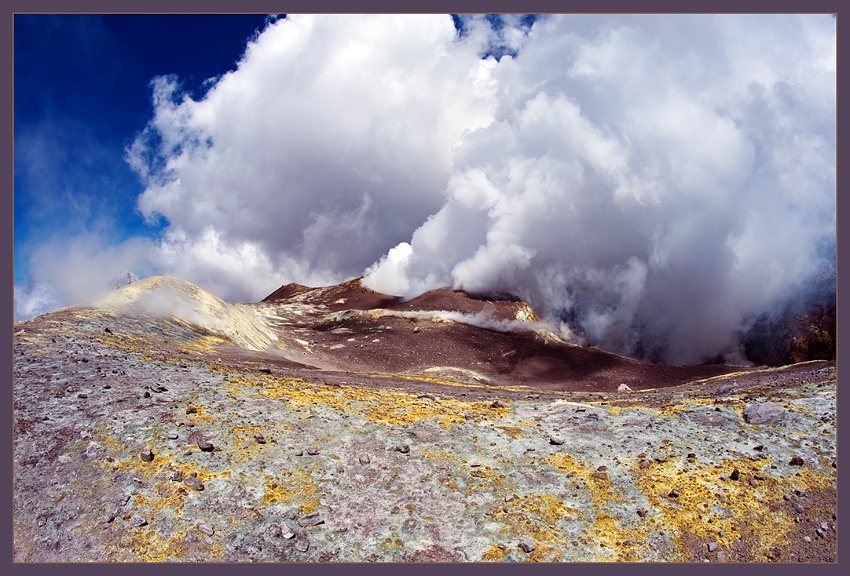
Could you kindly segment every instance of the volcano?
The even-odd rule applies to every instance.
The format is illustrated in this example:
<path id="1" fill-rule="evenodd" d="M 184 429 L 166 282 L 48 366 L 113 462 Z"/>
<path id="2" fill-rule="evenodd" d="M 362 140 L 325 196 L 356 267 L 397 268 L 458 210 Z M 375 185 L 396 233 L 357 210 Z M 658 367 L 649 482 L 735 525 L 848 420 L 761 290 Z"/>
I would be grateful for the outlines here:
<path id="1" fill-rule="evenodd" d="M 766 370 L 719 365 L 670 366 L 647 363 L 564 342 L 518 297 L 438 289 L 409 300 L 369 290 L 357 279 L 326 288 L 287 284 L 257 303 L 232 304 L 178 278 L 152 276 L 88 301 L 14 325 L 14 560 L 26 562 L 205 562 L 728 561 L 835 562 L 837 497 L 835 362 L 815 361 Z M 819 531 L 810 544 L 801 544 L 815 526 Z"/>

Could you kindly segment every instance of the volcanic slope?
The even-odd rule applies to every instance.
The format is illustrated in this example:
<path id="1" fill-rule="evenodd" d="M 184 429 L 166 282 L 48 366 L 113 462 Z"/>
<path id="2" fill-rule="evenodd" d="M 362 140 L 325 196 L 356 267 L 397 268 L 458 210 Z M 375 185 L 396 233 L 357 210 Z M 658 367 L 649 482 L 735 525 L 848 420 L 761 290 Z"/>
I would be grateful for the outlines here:
<path id="1" fill-rule="evenodd" d="M 442 289 L 407 302 L 364 289 L 357 280 L 325 289 L 288 285 L 258 304 L 229 304 L 178 278 L 148 278 L 85 303 L 15 324 L 13 356 L 13 560 L 19 562 L 443 562 L 517 561 L 836 562 L 837 555 L 836 370 L 833 362 L 813 362 L 776 369 L 733 372 L 731 367 L 667 367 L 647 365 L 561 343 L 535 323 L 532 311 L 514 299 L 486 299 Z M 634 391 L 616 391 L 617 383 L 627 383 Z"/>
<path id="2" fill-rule="evenodd" d="M 291 284 L 282 287 L 256 305 L 256 311 L 265 317 L 278 336 L 293 335 L 306 353 L 290 357 L 300 362 L 343 371 L 418 374 L 427 374 L 450 380 L 502 386 L 526 386 L 537 389 L 567 391 L 614 391 L 623 383 L 633 390 L 677 385 L 691 380 L 732 372 L 729 366 L 670 366 L 654 365 L 620 357 L 591 348 L 567 344 L 541 324 L 527 304 L 513 297 L 489 298 L 449 289 L 438 289 L 407 301 L 369 290 L 357 279 L 336 286 L 314 289 Z"/>

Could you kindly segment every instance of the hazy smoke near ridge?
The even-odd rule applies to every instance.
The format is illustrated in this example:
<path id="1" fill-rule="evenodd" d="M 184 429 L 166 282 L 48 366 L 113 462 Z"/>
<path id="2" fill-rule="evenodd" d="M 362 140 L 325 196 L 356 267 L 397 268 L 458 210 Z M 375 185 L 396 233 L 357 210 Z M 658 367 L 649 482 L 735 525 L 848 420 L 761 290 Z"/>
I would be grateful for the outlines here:
<path id="1" fill-rule="evenodd" d="M 576 30 L 577 17 L 551 18 L 537 22 L 515 59 L 503 59 L 492 74 L 501 89 L 493 124 L 465 135 L 456 153 L 443 207 L 367 272 L 366 284 L 377 290 L 411 296 L 445 284 L 475 292 L 510 292 L 524 297 L 544 318 L 562 320 L 562 335 L 573 342 L 588 342 L 610 351 L 672 362 L 698 362 L 724 354 L 729 362 L 742 358 L 738 339 L 756 317 L 801 288 L 814 275 L 827 269 L 835 232 L 835 67 L 834 22 L 829 18 L 704 17 L 634 18 Z"/>
<path id="2" fill-rule="evenodd" d="M 54 289 L 20 291 L 21 308 L 46 301 L 70 304 L 109 288 L 116 269 L 179 276 L 229 301 L 256 301 L 287 281 L 322 286 L 365 274 L 368 287 L 409 297 L 439 286 L 521 295 L 550 324 L 560 325 L 563 337 L 619 353 L 673 362 L 697 362 L 719 355 L 737 358 L 739 337 L 759 314 L 776 309 L 819 274 L 835 268 L 836 22 L 830 15 L 628 16 L 553 15 L 540 18 L 530 27 L 519 17 L 504 17 L 498 31 L 480 17 L 465 17 L 461 35 L 449 15 L 294 16 L 272 23 L 249 43 L 236 70 L 209 81 L 207 93 L 193 99 L 181 90 L 179 78 L 161 77 L 153 81 L 153 117 L 146 130 L 127 147 L 127 160 L 146 184 L 138 205 L 147 218 L 168 222 L 163 238 L 83 251 L 75 243 L 40 248 L 39 282 Z M 53 271 L 61 260 L 88 271 L 89 285 L 70 284 Z"/>

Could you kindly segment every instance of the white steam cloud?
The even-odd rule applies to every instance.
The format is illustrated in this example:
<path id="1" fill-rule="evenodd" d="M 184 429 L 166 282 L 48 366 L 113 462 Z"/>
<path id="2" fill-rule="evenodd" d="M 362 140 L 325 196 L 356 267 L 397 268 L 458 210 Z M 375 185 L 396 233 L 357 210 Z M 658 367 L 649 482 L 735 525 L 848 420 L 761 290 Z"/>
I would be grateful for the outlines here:
<path id="1" fill-rule="evenodd" d="M 836 21 L 828 15 L 644 16 L 555 15 L 538 18 L 530 28 L 519 17 L 506 17 L 496 31 L 481 17 L 465 17 L 462 35 L 449 15 L 294 16 L 273 22 L 249 44 L 236 70 L 210 82 L 208 93 L 195 100 L 182 92 L 177 77 L 154 80 L 153 119 L 127 150 L 127 159 L 146 184 L 138 206 L 149 220 L 166 220 L 166 234 L 141 254 L 118 246 L 156 273 L 182 277 L 230 301 L 259 299 L 287 281 L 321 286 L 364 274 L 368 287 L 409 297 L 440 286 L 520 295 L 567 339 L 588 342 L 606 350 L 676 362 L 697 362 L 719 354 L 736 355 L 738 336 L 755 315 L 770 309 L 830 263 L 823 258 L 835 244 Z"/>

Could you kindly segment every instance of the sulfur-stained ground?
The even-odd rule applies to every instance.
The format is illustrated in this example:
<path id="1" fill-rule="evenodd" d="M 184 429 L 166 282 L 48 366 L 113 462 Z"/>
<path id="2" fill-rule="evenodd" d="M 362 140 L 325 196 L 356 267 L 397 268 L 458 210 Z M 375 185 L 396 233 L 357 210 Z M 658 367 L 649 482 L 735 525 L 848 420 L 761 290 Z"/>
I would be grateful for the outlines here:
<path id="1" fill-rule="evenodd" d="M 348 373 L 286 362 L 262 365 L 254 356 L 238 354 L 219 337 L 165 321 L 107 318 L 84 309 L 70 309 L 16 325 L 14 349 L 14 558 L 15 562 L 837 562 L 836 373 L 834 363 L 816 362 L 779 369 L 733 373 L 673 387 L 632 392 L 569 392 L 477 384 L 469 379 L 451 380 L 452 373 Z M 759 424 L 744 415 L 759 404 L 769 405 L 769 420 Z"/>

